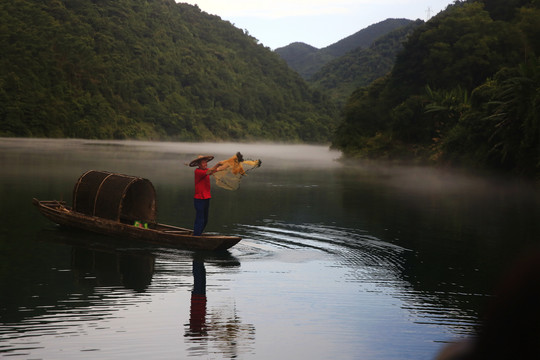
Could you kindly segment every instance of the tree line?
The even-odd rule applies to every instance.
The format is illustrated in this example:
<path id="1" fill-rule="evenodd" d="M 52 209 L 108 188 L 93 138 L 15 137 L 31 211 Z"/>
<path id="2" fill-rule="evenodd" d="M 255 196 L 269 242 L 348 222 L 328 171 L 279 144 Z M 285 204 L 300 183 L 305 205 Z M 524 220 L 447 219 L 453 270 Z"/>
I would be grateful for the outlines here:
<path id="1" fill-rule="evenodd" d="M 0 2 L 0 45 L 2 52 L 0 59 L 0 136 L 93 138 L 98 139 L 144 139 L 193 141 L 206 140 L 270 140 L 316 142 L 329 142 L 337 121 L 336 108 L 321 92 L 313 90 L 274 53 L 248 34 L 216 16 L 202 12 L 198 7 L 169 0 L 49 0 L 8 0 Z"/>
<path id="2" fill-rule="evenodd" d="M 342 119 L 333 141 L 333 146 L 343 151 L 347 156 L 371 159 L 402 160 L 465 165 L 495 169 L 535 176 L 540 174 L 540 135 L 539 112 L 540 64 L 539 59 L 540 12 L 537 0 L 489 0 L 475 1 L 456 1 L 444 11 L 420 26 L 411 34 L 397 58 L 391 72 L 366 86 L 356 89 L 345 105 Z"/>
<path id="3" fill-rule="evenodd" d="M 537 0 L 457 0 L 444 11 L 426 22 L 414 22 L 376 41 L 368 49 L 358 49 L 327 65 L 311 87 L 279 57 L 248 34 L 216 16 L 204 13 L 198 7 L 167 0 L 49 0 L 8 0 L 0 2 L 0 136 L 96 138 L 101 139 L 145 139 L 190 141 L 211 140 L 271 140 L 325 143 L 329 141 L 347 157 L 444 163 L 485 167 L 538 176 L 540 164 L 540 130 L 538 121 L 540 12 Z M 340 101 L 344 101 L 341 117 L 337 115 Z M 339 102 L 337 107 L 328 94 Z"/>

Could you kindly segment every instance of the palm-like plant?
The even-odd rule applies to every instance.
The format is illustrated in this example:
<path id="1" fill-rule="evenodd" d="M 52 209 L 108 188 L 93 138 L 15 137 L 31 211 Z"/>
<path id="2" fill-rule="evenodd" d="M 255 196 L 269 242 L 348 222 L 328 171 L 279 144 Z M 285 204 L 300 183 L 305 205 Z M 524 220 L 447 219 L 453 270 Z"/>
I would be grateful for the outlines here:
<path id="1" fill-rule="evenodd" d="M 501 164 L 517 166 L 528 164 L 538 169 L 540 168 L 540 126 L 539 121 L 540 99 L 540 61 L 536 58 L 532 58 L 526 63 L 520 65 L 516 76 L 508 78 L 501 83 L 500 90 L 491 102 L 495 110 L 488 118 L 496 124 L 490 139 L 492 145 L 491 154 L 499 158 Z"/>

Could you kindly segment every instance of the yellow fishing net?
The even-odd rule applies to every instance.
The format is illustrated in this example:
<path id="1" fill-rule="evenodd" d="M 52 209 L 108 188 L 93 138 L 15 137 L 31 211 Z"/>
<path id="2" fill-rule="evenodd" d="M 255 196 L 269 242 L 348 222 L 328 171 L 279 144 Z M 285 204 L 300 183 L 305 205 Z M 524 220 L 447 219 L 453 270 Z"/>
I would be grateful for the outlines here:
<path id="1" fill-rule="evenodd" d="M 239 151 L 237 154 L 226 160 L 219 161 L 221 164 L 213 175 L 215 179 L 215 184 L 220 187 L 229 190 L 237 190 L 242 179 L 246 174 L 247 171 L 257 168 L 261 166 L 261 160 L 244 160 L 242 155 Z"/>

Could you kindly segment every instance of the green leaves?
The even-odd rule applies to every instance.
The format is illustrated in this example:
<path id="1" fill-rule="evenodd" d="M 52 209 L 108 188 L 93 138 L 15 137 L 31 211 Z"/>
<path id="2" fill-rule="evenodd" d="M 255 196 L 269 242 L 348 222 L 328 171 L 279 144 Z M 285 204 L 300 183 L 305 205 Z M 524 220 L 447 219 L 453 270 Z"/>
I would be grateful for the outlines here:
<path id="1" fill-rule="evenodd" d="M 536 57 L 527 63 L 519 65 L 517 75 L 500 81 L 498 90 L 491 101 L 495 109 L 488 117 L 496 122 L 490 140 L 493 145 L 491 153 L 503 166 L 518 167 L 540 170 L 540 123 L 539 119 L 540 107 L 540 62 Z"/>
<path id="2" fill-rule="evenodd" d="M 489 14 L 500 14 L 498 6 L 491 6 L 487 12 L 479 1 L 457 2 L 414 32 L 399 55 L 390 76 L 354 93 L 346 106 L 343 122 L 339 125 L 333 145 L 349 155 L 355 155 L 443 162 L 493 168 L 534 176 L 540 176 L 540 86 L 537 36 L 540 32 L 538 22 L 539 10 L 534 1 L 514 1 L 523 8 L 512 8 L 511 21 L 494 20 Z M 509 11 L 506 3 L 498 4 Z"/>
<path id="3" fill-rule="evenodd" d="M 276 54 L 260 45 L 250 36 L 217 17 L 205 13 L 196 7 L 167 0 L 148 1 L 136 0 L 98 1 L 94 0 L 48 1 L 19 0 L 0 2 L 0 45 L 2 52 L 0 65 L 0 136 L 72 136 L 88 138 L 143 138 L 185 140 L 248 139 L 277 139 L 280 132 L 271 124 L 279 118 L 290 138 L 302 141 L 329 141 L 335 122 L 335 109 L 328 100 L 308 88 L 307 84 L 284 64 Z M 314 121 L 306 124 L 297 116 L 298 112 Z"/>

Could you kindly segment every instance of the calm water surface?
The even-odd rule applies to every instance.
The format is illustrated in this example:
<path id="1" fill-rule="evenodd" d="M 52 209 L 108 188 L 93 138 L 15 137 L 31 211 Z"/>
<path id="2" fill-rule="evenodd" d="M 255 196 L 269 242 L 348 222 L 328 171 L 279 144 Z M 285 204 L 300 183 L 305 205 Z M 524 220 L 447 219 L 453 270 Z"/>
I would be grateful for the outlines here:
<path id="1" fill-rule="evenodd" d="M 432 359 L 445 343 L 471 336 L 487 300 L 505 268 L 522 252 L 537 243 L 540 238 L 540 195 L 537 188 L 523 181 L 495 179 L 450 171 L 414 167 L 346 166 L 334 160 L 341 154 L 316 146 L 288 145 L 204 144 L 54 140 L 0 139 L 0 212 L 3 222 L 0 232 L 0 357 L 28 359 L 182 359 L 190 357 L 219 359 Z M 238 190 L 233 192 L 214 187 L 208 231 L 243 236 L 243 241 L 226 253 L 214 254 L 147 246 L 59 228 L 41 216 L 31 204 L 32 197 L 71 201 L 73 187 L 80 174 L 90 169 L 111 171 L 149 178 L 157 189 L 158 221 L 192 228 L 192 170 L 184 165 L 198 154 L 209 153 L 223 160 L 238 151 L 247 158 L 262 159 L 262 167 L 247 174 Z"/>

